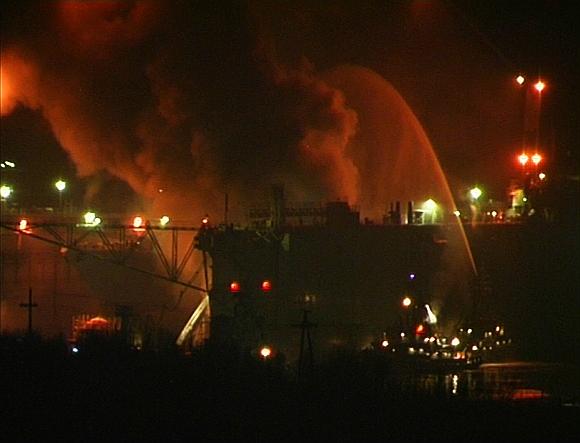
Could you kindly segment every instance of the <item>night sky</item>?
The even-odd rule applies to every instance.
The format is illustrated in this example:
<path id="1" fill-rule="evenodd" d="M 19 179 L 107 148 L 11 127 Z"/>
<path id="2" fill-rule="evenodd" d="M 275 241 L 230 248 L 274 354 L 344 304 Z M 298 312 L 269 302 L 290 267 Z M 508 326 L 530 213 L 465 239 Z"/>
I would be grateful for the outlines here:
<path id="1" fill-rule="evenodd" d="M 518 171 L 514 155 L 521 150 L 524 117 L 531 107 L 513 79 L 521 72 L 533 79 L 541 76 L 548 86 L 542 95 L 540 142 L 549 174 L 578 173 L 580 128 L 578 124 L 579 35 L 572 2 L 484 1 L 280 1 L 245 2 L 150 1 L 132 2 L 76 2 L 2 1 L 2 80 L 1 159 L 16 161 L 18 171 L 2 172 L 2 181 L 14 183 L 23 204 L 53 204 L 56 197 L 52 183 L 61 176 L 71 181 L 69 192 L 78 200 L 114 211 L 134 207 L 194 214 L 218 211 L 227 191 L 234 206 L 261 200 L 275 181 L 285 183 L 289 199 L 308 202 L 340 198 L 360 207 L 362 216 L 378 217 L 391 198 L 420 198 L 419 191 L 444 199 L 440 179 L 421 134 L 412 121 L 413 113 L 435 150 L 456 201 L 476 182 L 486 190 L 486 197 L 503 200 L 509 180 Z"/>

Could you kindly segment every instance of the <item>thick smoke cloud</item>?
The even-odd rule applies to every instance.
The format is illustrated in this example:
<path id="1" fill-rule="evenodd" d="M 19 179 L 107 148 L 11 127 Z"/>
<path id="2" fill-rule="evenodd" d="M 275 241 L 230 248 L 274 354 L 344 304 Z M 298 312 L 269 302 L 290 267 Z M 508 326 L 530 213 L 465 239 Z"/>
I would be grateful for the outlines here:
<path id="1" fill-rule="evenodd" d="M 74 162 L 80 177 L 98 176 L 104 172 L 121 179 L 152 203 L 152 208 L 177 211 L 186 216 L 208 211 L 219 211 L 224 192 L 230 192 L 232 200 L 252 199 L 255 189 L 268 189 L 273 182 L 284 182 L 289 194 L 299 198 L 308 196 L 310 200 L 342 198 L 354 204 L 359 198 L 359 170 L 347 153 L 347 147 L 357 128 L 357 113 L 347 106 L 341 91 L 330 86 L 306 63 L 296 66 L 285 66 L 275 59 L 249 8 L 239 6 L 227 8 L 183 2 L 112 2 L 55 2 L 26 5 L 28 14 L 40 14 L 6 31 L 7 42 L 2 49 L 2 115 L 10 113 L 17 104 L 39 110 L 51 126 L 55 136 Z"/>

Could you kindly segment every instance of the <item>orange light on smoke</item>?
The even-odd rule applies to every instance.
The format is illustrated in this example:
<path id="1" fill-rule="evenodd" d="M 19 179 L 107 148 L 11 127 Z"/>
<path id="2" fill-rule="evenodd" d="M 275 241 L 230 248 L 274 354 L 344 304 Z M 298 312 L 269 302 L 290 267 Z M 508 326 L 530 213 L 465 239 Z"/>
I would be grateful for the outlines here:
<path id="1" fill-rule="evenodd" d="M 6 69 L 0 66 L 0 115 L 8 114 L 12 106 L 10 102 L 10 98 L 11 92 L 10 83 L 8 79 Z"/>

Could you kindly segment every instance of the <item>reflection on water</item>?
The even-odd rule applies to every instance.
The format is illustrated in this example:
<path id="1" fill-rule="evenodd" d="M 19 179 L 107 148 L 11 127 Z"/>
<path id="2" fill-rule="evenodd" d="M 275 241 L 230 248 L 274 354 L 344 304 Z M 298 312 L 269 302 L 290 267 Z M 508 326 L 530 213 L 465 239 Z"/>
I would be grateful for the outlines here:
<path id="1" fill-rule="evenodd" d="M 399 373 L 396 380 L 403 392 L 412 395 L 427 395 L 440 398 L 458 398 L 474 400 L 495 400 L 524 401 L 540 400 L 553 402 L 565 405 L 580 406 L 580 387 L 579 368 L 574 366 L 552 363 L 532 362 L 485 363 L 476 369 L 472 369 L 449 371 L 407 371 Z"/>

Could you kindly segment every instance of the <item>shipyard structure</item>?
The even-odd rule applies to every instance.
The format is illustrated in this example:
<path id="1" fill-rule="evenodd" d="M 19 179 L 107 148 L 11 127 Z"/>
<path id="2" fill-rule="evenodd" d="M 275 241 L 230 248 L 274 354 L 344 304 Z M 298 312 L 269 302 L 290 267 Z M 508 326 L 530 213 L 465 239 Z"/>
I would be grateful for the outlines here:
<path id="1" fill-rule="evenodd" d="M 489 219 L 464 218 L 453 214 L 436 214 L 432 208 L 410 202 L 391 202 L 381 222 L 362 221 L 357 210 L 341 200 L 319 204 L 293 204 L 285 201 L 283 189 L 275 186 L 272 198 L 266 206 L 249 208 L 244 226 L 224 222 L 214 223 L 206 217 L 194 226 L 167 225 L 149 220 L 140 225 L 104 216 L 101 224 L 81 224 L 27 214 L 29 224 L 23 227 L 20 213 L 2 219 L 2 332 L 26 329 L 28 315 L 30 328 L 42 334 L 68 336 L 75 345 L 96 333 L 123 334 L 138 348 L 159 343 L 154 331 L 167 330 L 172 342 L 186 349 L 206 343 L 232 346 L 257 356 L 284 357 L 288 362 L 321 360 L 333 352 L 356 350 L 396 343 L 427 353 L 427 348 L 415 347 L 415 343 L 437 343 L 447 337 L 460 339 L 459 351 L 481 346 L 481 340 L 470 344 L 461 335 L 468 331 L 489 341 L 488 349 L 504 342 L 504 332 L 512 336 L 523 358 L 551 358 L 563 361 L 574 357 L 571 338 L 580 336 L 578 317 L 580 300 L 577 296 L 580 235 L 576 217 L 506 218 L 489 211 Z"/>

